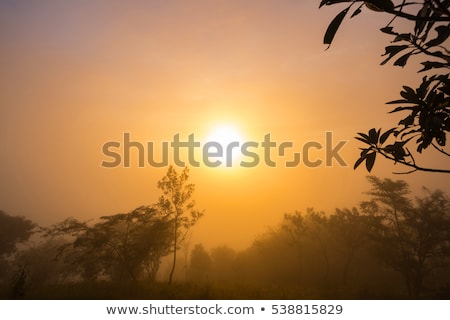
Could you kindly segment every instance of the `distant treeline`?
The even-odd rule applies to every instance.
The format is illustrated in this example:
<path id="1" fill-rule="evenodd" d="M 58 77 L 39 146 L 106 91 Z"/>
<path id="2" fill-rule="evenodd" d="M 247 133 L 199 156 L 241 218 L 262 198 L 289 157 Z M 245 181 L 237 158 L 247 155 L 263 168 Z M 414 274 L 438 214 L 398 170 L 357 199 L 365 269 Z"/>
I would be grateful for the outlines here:
<path id="1" fill-rule="evenodd" d="M 175 190 L 175 202 L 171 202 L 170 191 L 164 194 L 157 205 L 140 207 L 128 213 L 102 217 L 97 223 L 87 223 L 71 218 L 48 228 L 39 228 L 29 220 L 0 212 L 1 239 L 0 282 L 3 298 L 106 298 L 125 299 L 129 298 L 224 299 L 240 298 L 299 299 L 348 299 L 435 298 L 450 298 L 450 201 L 442 191 L 425 189 L 422 196 L 411 199 L 407 182 L 368 177 L 372 187 L 366 194 L 368 199 L 352 209 L 336 209 L 334 213 L 326 213 L 309 208 L 304 212 L 286 213 L 279 224 L 256 239 L 250 247 L 242 251 L 236 251 L 226 246 L 206 250 L 202 244 L 186 245 L 189 231 L 200 216 L 185 215 L 193 208 L 193 202 L 185 201 L 185 206 L 176 206 L 180 199 L 188 200 L 192 194 L 193 186 L 187 191 L 179 186 L 186 185 L 187 175 L 181 184 L 174 184 L 168 189 Z M 163 259 L 170 260 L 169 281 L 161 276 L 160 266 Z M 36 231 L 40 238 L 29 245 L 21 245 Z M 175 181 L 182 176 L 172 172 L 171 179 Z M 176 283 L 172 284 L 173 271 L 177 270 Z M 183 255 L 175 255 L 185 243 Z M 184 271 L 180 269 L 180 261 L 185 263 Z M 178 209 L 178 216 L 172 213 Z"/>

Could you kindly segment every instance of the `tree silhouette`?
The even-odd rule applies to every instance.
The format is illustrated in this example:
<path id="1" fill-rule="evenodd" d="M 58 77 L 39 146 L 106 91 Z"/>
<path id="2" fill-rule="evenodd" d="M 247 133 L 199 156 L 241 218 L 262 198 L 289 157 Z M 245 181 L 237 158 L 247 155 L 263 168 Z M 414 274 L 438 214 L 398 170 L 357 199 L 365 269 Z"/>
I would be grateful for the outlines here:
<path id="1" fill-rule="evenodd" d="M 305 247 L 315 247 L 314 251 L 318 253 L 321 257 L 323 259 L 324 273 L 323 277 L 326 285 L 328 285 L 330 273 L 330 263 L 329 242 L 330 238 L 328 217 L 321 211 L 316 211 L 312 208 L 307 208 L 306 215 L 298 211 L 292 214 L 285 214 L 282 228 L 287 231 L 291 238 L 294 245 L 297 246 L 300 255 L 304 255 Z"/>
<path id="2" fill-rule="evenodd" d="M 191 253 L 189 272 L 189 279 L 197 283 L 203 283 L 208 281 L 210 277 L 211 269 L 212 265 L 211 258 L 208 252 L 207 252 L 202 244 L 196 244 Z"/>
<path id="3" fill-rule="evenodd" d="M 16 251 L 16 244 L 24 242 L 32 235 L 35 230 L 36 225 L 31 221 L 23 217 L 12 216 L 0 210 L 0 258 L 13 253 Z"/>
<path id="4" fill-rule="evenodd" d="M 384 262 L 395 270 L 402 274 L 410 296 L 414 298 L 419 297 L 422 291 L 424 278 L 437 268 L 449 266 L 450 220 L 450 202 L 441 191 L 427 192 L 423 198 L 416 198 L 416 205 L 406 196 L 410 193 L 408 186 L 403 180 L 393 181 L 389 179 L 381 179 L 371 176 L 369 180 L 372 185 L 372 190 L 367 193 L 372 199 L 361 204 L 362 210 L 372 218 L 371 224 L 370 235 L 375 243 L 375 249 L 377 254 Z"/>
<path id="5" fill-rule="evenodd" d="M 368 171 L 373 169 L 377 154 L 395 163 L 399 163 L 411 169 L 408 173 L 419 171 L 450 173 L 450 169 L 431 168 L 423 166 L 417 163 L 413 152 L 408 146 L 415 145 L 415 152 L 421 153 L 431 146 L 438 151 L 445 157 L 450 157 L 450 152 L 445 150 L 447 134 L 450 130 L 450 84 L 449 75 L 446 70 L 450 69 L 450 51 L 444 46 L 450 35 L 450 0 L 424 0 L 415 2 L 383 0 L 360 1 L 356 0 L 321 0 L 320 7 L 345 3 L 350 4 L 334 18 L 329 25 L 324 37 L 324 43 L 330 46 L 339 27 L 351 9 L 356 6 L 350 18 L 359 15 L 365 8 L 383 13 L 393 17 L 381 31 L 393 37 L 393 45 L 388 45 L 385 49 L 383 65 L 395 57 L 394 65 L 404 67 L 411 56 L 421 56 L 423 68 L 419 72 L 433 70 L 434 74 L 430 76 L 424 76 L 420 85 L 415 89 L 405 85 L 400 93 L 401 98 L 387 103 L 398 106 L 389 113 L 407 112 L 406 117 L 401 120 L 397 126 L 384 131 L 372 127 L 367 133 L 358 133 L 357 139 L 368 146 L 361 149 L 360 157 L 354 165 L 355 169 L 364 162 Z M 413 29 L 409 32 L 397 32 L 394 28 L 394 22 L 401 19 L 415 22 Z"/>
<path id="6" fill-rule="evenodd" d="M 237 252 L 233 249 L 228 246 L 224 245 L 222 246 L 216 247 L 211 250 L 211 255 L 213 274 L 216 281 L 222 283 L 230 282 L 230 281 L 237 272 L 236 266 Z"/>
<path id="7" fill-rule="evenodd" d="M 191 229 L 203 215 L 203 212 L 195 209 L 195 201 L 191 199 L 196 185 L 187 183 L 189 176 L 189 171 L 187 167 L 179 174 L 171 165 L 166 174 L 158 183 L 158 187 L 163 193 L 156 206 L 161 210 L 162 214 L 170 219 L 172 226 L 172 246 L 173 260 L 168 282 L 171 284 L 173 280 L 173 275 L 175 270 L 177 257 L 177 252 L 181 243 L 185 240 L 188 234 Z"/>
<path id="8" fill-rule="evenodd" d="M 128 213 L 100 217 L 100 221 L 92 226 L 73 219 L 68 219 L 51 227 L 48 231 L 48 236 L 62 236 L 66 238 L 65 243 L 59 247 L 59 256 L 63 256 L 69 263 L 77 265 L 80 275 L 87 280 L 94 280 L 101 274 L 108 274 L 112 280 L 118 280 L 127 279 L 136 280 L 145 273 L 147 279 L 154 280 L 162 258 L 168 253 L 171 242 L 170 223 L 167 217 L 160 214 L 155 208 L 148 206 L 141 206 Z"/>
<path id="9" fill-rule="evenodd" d="M 366 217 L 359 212 L 355 207 L 350 210 L 348 209 L 336 209 L 335 214 L 329 216 L 329 225 L 332 231 L 332 233 L 338 245 L 338 250 L 340 250 L 344 259 L 344 263 L 342 276 L 344 285 L 347 285 L 350 268 L 354 260 L 356 255 L 367 243 L 367 232 L 368 230 Z"/>
<path id="10" fill-rule="evenodd" d="M 124 273 L 132 280 L 136 280 L 141 272 L 147 271 L 147 279 L 153 280 L 159 267 L 160 263 L 161 257 L 167 254 L 169 246 L 169 223 L 166 218 L 158 213 L 154 208 L 148 206 L 144 206 L 136 209 L 129 213 L 101 217 L 102 222 L 95 225 L 75 241 L 74 247 L 83 249 L 86 259 L 90 260 L 90 257 L 95 256 L 95 252 L 100 253 L 104 266 L 109 266 L 110 273 L 121 279 Z"/>
<path id="11" fill-rule="evenodd" d="M 13 288 L 9 295 L 13 298 L 23 298 L 26 275 L 25 265 L 17 266 L 18 270 L 14 270 L 14 260 L 17 258 L 18 244 L 25 243 L 36 230 L 36 224 L 26 218 L 17 216 L 12 216 L 0 210 L 0 293 L 3 286 L 7 286 L 12 276 L 13 278 Z"/>
<path id="12" fill-rule="evenodd" d="M 56 259 L 60 248 L 65 243 L 59 238 L 57 239 L 46 239 L 22 250 L 18 254 L 15 258 L 13 263 L 16 274 L 15 280 L 19 280 L 18 276 L 22 273 L 26 276 L 23 279 L 23 290 L 26 295 L 30 295 L 41 290 L 45 290 L 46 287 L 52 285 L 56 285 L 63 282 L 69 277 L 74 275 L 77 268 L 77 265 L 65 263 L 62 259 Z"/>

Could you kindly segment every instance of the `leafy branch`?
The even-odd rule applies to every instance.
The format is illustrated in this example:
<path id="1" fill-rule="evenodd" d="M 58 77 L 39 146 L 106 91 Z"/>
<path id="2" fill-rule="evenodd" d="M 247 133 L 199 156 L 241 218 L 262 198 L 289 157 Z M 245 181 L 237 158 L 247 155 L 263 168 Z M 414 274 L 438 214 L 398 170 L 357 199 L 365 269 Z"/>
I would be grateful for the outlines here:
<path id="1" fill-rule="evenodd" d="M 402 173 L 410 173 L 418 171 L 441 173 L 450 173 L 450 170 L 424 167 L 417 164 L 413 155 L 406 146 L 410 139 L 403 141 L 397 141 L 392 143 L 386 144 L 386 141 L 391 135 L 396 133 L 395 128 L 390 129 L 381 134 L 381 129 L 372 128 L 369 132 L 369 134 L 359 133 L 356 139 L 362 141 L 369 146 L 366 148 L 361 148 L 360 158 L 355 162 L 354 169 L 360 166 L 364 161 L 368 171 L 371 172 L 371 171 L 375 163 L 377 153 L 387 159 L 411 168 L 414 170 Z"/>
<path id="2" fill-rule="evenodd" d="M 444 46 L 450 35 L 450 0 L 426 0 L 415 2 L 399 1 L 395 4 L 390 0 L 372 0 L 368 1 L 348 0 L 322 0 L 319 7 L 345 3 L 350 4 L 332 20 L 327 29 L 324 38 L 324 44 L 331 45 L 340 26 L 352 8 L 358 5 L 349 18 L 359 15 L 364 8 L 394 16 L 385 27 L 380 29 L 383 33 L 393 36 L 391 44 L 385 47 L 384 59 L 380 65 L 384 65 L 395 58 L 393 65 L 404 67 L 412 56 L 420 56 L 425 57 L 421 63 L 423 67 L 419 72 L 432 70 L 437 72 L 433 75 L 423 77 L 421 85 L 416 89 L 404 85 L 400 94 L 402 99 L 391 101 L 386 104 L 399 105 L 389 113 L 409 112 L 395 127 L 381 134 L 381 130 L 371 129 L 367 134 L 359 133 L 357 139 L 370 147 L 363 148 L 360 157 L 356 162 L 354 168 L 365 162 L 367 170 L 371 171 L 374 165 L 377 154 L 397 163 L 414 168 L 409 172 L 420 171 L 450 173 L 450 170 L 444 169 L 427 168 L 416 164 L 413 154 L 409 150 L 408 146 L 416 144 L 416 152 L 421 153 L 431 145 L 443 156 L 450 157 L 450 153 L 444 149 L 447 141 L 447 134 L 450 130 L 450 87 L 449 74 L 443 71 L 450 69 L 450 51 Z M 396 32 L 392 25 L 394 21 L 399 18 L 415 21 L 414 28 L 411 32 L 403 33 Z M 386 145 L 388 139 L 393 142 Z"/>

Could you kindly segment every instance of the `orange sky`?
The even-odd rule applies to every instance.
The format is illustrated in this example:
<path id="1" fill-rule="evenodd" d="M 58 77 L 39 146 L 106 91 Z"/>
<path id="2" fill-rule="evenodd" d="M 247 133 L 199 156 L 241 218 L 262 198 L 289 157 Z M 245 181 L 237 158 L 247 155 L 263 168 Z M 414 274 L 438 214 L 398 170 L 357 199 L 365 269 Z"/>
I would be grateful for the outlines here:
<path id="1" fill-rule="evenodd" d="M 240 130 L 244 139 L 261 142 L 265 134 L 270 133 L 275 141 L 291 141 L 298 147 L 311 140 L 324 142 L 325 132 L 332 131 L 336 140 L 350 140 L 341 153 L 350 167 L 288 168 L 269 168 L 261 164 L 255 168 L 191 168 L 191 177 L 197 188 L 195 196 L 199 208 L 206 209 L 206 215 L 195 230 L 193 241 L 212 246 L 227 244 L 239 248 L 244 247 L 269 226 L 274 226 L 285 212 L 313 207 L 330 212 L 336 207 L 355 206 L 362 199 L 361 192 L 367 190 L 366 171 L 352 169 L 360 145 L 353 138 L 355 133 L 375 127 L 389 128 L 399 119 L 385 114 L 391 109 L 383 103 L 397 98 L 402 84 L 417 85 L 421 77 L 414 60 L 404 69 L 378 65 L 389 38 L 378 31 L 388 20 L 372 11 L 344 23 L 331 49 L 326 51 L 322 41 L 326 27 L 337 12 L 335 8 L 318 9 L 318 1 L 271 0 L 245 1 L 240 0 L 204 1 L 42 1 L 38 3 L 7 1 L 0 2 L 0 57 L 2 64 L 0 75 L 0 209 L 14 215 L 24 215 L 43 225 L 60 221 L 69 216 L 88 219 L 130 210 L 140 205 L 154 203 L 159 194 L 155 183 L 165 174 L 166 168 L 102 168 L 102 145 L 109 140 L 121 141 L 124 132 L 130 132 L 133 139 L 143 143 L 169 141 L 178 133 L 183 137 L 193 133 L 203 140 L 218 124 L 231 124 Z M 416 192 L 423 185 L 450 191 L 447 176 L 418 173 L 406 176 L 394 176 L 390 173 L 397 168 L 381 160 L 372 172 L 379 176 L 406 179 Z M 433 165 L 444 167 L 444 163 L 431 157 L 427 160 Z"/>

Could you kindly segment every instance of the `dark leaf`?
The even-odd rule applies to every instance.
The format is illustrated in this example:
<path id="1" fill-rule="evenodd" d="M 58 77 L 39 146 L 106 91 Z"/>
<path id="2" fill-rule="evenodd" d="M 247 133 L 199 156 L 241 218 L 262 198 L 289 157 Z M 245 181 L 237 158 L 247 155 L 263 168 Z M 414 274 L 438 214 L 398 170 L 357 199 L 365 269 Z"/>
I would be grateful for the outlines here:
<path id="1" fill-rule="evenodd" d="M 404 55 L 399 58 L 394 62 L 394 66 L 399 66 L 404 67 L 406 65 L 407 61 L 413 52 L 413 51 L 410 52 Z"/>
<path id="2" fill-rule="evenodd" d="M 369 0 L 364 2 L 367 4 L 372 5 L 377 8 L 382 10 L 383 11 L 389 11 L 394 9 L 394 5 L 392 1 L 390 0 Z M 369 6 L 368 6 L 369 8 L 371 7 Z"/>
<path id="3" fill-rule="evenodd" d="M 383 12 L 384 10 L 381 8 L 377 6 L 372 4 L 369 2 L 365 1 L 365 6 L 369 9 L 373 11 L 379 12 Z"/>
<path id="4" fill-rule="evenodd" d="M 381 135 L 380 139 L 380 143 L 383 144 L 387 139 L 395 130 L 395 128 L 392 128 L 390 129 Z"/>
<path id="5" fill-rule="evenodd" d="M 398 100 L 396 100 L 385 103 L 387 104 L 396 104 L 409 103 L 409 101 L 402 99 Z"/>
<path id="6" fill-rule="evenodd" d="M 364 138 L 368 141 L 369 141 L 369 136 L 367 134 L 361 133 L 357 133 Z"/>
<path id="7" fill-rule="evenodd" d="M 387 57 L 381 64 L 382 65 L 386 64 L 391 58 L 403 50 L 407 49 L 410 46 L 406 45 L 393 45 L 391 46 L 387 46 L 385 49 L 386 52 L 382 55 L 384 56 L 388 55 L 388 59 Z"/>
<path id="8" fill-rule="evenodd" d="M 404 33 L 402 34 L 397 34 L 393 41 L 394 42 L 405 41 L 409 41 L 411 38 L 411 34 L 409 33 Z"/>
<path id="9" fill-rule="evenodd" d="M 441 146 L 445 146 L 446 144 L 446 137 L 445 132 L 441 131 L 436 137 L 436 139 L 437 143 Z"/>
<path id="10" fill-rule="evenodd" d="M 416 21 L 414 30 L 416 35 L 419 35 L 423 30 L 426 24 L 426 21 L 417 19 Z M 431 11 L 428 4 L 424 4 L 417 14 L 417 16 L 423 18 L 429 16 L 429 15 Z"/>
<path id="11" fill-rule="evenodd" d="M 420 99 L 424 99 L 426 95 L 429 84 L 430 86 L 430 81 L 428 81 L 426 75 L 422 80 L 422 84 L 416 90 L 417 95 Z"/>
<path id="12" fill-rule="evenodd" d="M 421 153 L 423 149 L 423 145 L 421 144 L 419 144 L 417 148 L 417 150 L 420 154 Z"/>
<path id="13" fill-rule="evenodd" d="M 327 5 L 328 1 L 329 0 L 322 0 L 320 3 L 319 8 L 320 8 L 325 5 Z"/>
<path id="14" fill-rule="evenodd" d="M 367 149 L 359 148 L 362 150 L 360 154 L 361 157 L 366 157 L 366 156 L 368 153 L 369 152 L 373 149 L 369 148 L 365 148 Z"/>
<path id="15" fill-rule="evenodd" d="M 364 143 L 369 144 L 370 144 L 368 140 L 360 137 L 356 137 L 354 138 Z"/>
<path id="16" fill-rule="evenodd" d="M 332 5 L 337 3 L 350 2 L 352 1 L 350 0 L 322 0 L 319 6 L 319 8 L 320 8 L 325 5 Z"/>
<path id="17" fill-rule="evenodd" d="M 438 34 L 436 38 L 431 40 L 424 45 L 428 47 L 437 46 L 441 44 L 445 41 L 447 40 L 450 35 L 450 28 L 447 26 L 439 26 L 434 29 L 436 30 Z"/>
<path id="18" fill-rule="evenodd" d="M 359 7 L 358 9 L 354 11 L 354 12 L 351 16 L 350 18 L 352 18 L 360 14 L 362 11 Z"/>
<path id="19" fill-rule="evenodd" d="M 388 55 L 388 54 L 393 56 L 394 55 L 405 49 L 409 47 L 408 45 L 394 45 L 390 46 L 387 46 L 385 49 L 385 54 L 382 55 Z"/>
<path id="20" fill-rule="evenodd" d="M 407 127 L 413 124 L 414 122 L 414 118 L 416 118 L 412 115 L 409 115 L 409 116 L 405 118 L 399 122 L 399 125 L 405 125 L 403 126 Z"/>
<path id="21" fill-rule="evenodd" d="M 374 165 L 376 157 L 376 153 L 375 152 L 371 152 L 373 153 L 368 154 L 366 160 L 366 168 L 370 173 Z"/>
<path id="22" fill-rule="evenodd" d="M 379 131 L 377 132 L 373 127 L 369 132 L 369 140 L 370 144 L 372 144 L 374 145 L 378 143 Z"/>
<path id="23" fill-rule="evenodd" d="M 387 34 L 395 35 L 398 34 L 393 31 L 393 27 L 384 27 L 380 29 L 380 31 Z"/>
<path id="24" fill-rule="evenodd" d="M 407 86 L 403 86 L 404 90 L 405 91 L 401 91 L 400 94 L 402 97 L 411 102 L 417 102 L 417 97 L 415 92 L 416 91 L 411 88 Z"/>
<path id="25" fill-rule="evenodd" d="M 419 70 L 419 72 L 421 72 L 429 70 L 435 68 L 439 68 L 446 67 L 449 65 L 442 63 L 438 62 L 426 61 L 420 63 L 424 66 L 423 69 Z"/>
<path id="26" fill-rule="evenodd" d="M 405 150 L 404 147 L 404 146 L 407 141 L 405 142 L 396 142 L 393 144 L 389 145 L 382 149 L 387 153 L 390 154 L 394 157 L 395 161 L 400 161 L 404 160 L 405 156 L 407 155 Z"/>
<path id="27" fill-rule="evenodd" d="M 338 14 L 332 21 L 328 27 L 328 28 L 325 34 L 323 43 L 328 45 L 330 46 L 334 38 L 336 33 L 349 9 L 349 7 Z"/>
<path id="28" fill-rule="evenodd" d="M 354 168 L 354 170 L 367 158 L 362 156 L 355 162 L 353 170 Z"/>
<path id="29" fill-rule="evenodd" d="M 410 107 L 412 106 L 406 107 L 400 106 L 402 107 L 398 107 L 388 113 L 393 113 L 406 110 L 413 110 L 417 108 L 415 107 Z"/>

